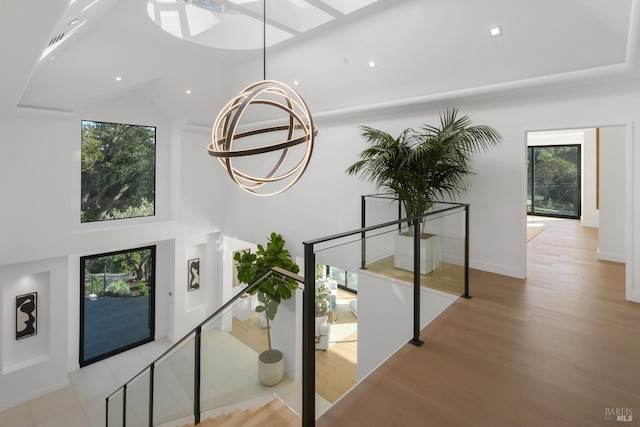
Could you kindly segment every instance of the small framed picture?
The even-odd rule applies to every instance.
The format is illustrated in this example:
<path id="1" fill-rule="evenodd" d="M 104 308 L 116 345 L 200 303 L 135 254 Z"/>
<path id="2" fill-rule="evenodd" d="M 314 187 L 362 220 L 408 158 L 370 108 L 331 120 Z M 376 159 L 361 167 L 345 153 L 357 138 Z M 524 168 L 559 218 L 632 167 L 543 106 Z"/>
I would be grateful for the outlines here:
<path id="1" fill-rule="evenodd" d="M 37 292 L 16 296 L 16 340 L 26 338 L 37 334 Z"/>
<path id="2" fill-rule="evenodd" d="M 188 291 L 192 291 L 200 288 L 200 261 L 198 257 L 194 259 L 188 260 Z"/>

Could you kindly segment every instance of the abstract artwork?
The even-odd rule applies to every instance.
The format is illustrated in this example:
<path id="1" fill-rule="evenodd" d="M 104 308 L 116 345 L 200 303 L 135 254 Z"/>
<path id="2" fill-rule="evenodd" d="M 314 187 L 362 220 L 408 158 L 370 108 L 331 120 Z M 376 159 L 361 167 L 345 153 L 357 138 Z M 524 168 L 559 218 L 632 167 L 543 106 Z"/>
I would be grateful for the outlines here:
<path id="1" fill-rule="evenodd" d="M 16 340 L 17 340 L 31 336 L 36 335 L 37 331 L 37 292 L 16 296 Z"/>
<path id="2" fill-rule="evenodd" d="M 200 262 L 199 258 L 188 260 L 188 291 L 192 291 L 198 289 L 200 285 Z"/>

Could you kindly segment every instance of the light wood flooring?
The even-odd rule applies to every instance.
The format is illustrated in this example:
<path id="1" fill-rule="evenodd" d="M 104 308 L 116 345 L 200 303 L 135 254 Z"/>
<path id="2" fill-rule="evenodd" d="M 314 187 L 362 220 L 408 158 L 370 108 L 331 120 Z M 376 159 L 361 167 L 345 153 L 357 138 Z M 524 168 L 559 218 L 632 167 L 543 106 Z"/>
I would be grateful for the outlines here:
<path id="1" fill-rule="evenodd" d="M 459 296 L 464 293 L 464 266 L 457 265 L 441 262 L 439 267 L 428 274 L 420 276 L 422 286 Z M 394 267 L 394 256 L 392 255 L 366 265 L 367 271 L 406 282 L 413 283 L 413 271 L 399 269 Z"/>
<path id="2" fill-rule="evenodd" d="M 279 398 L 275 398 L 265 405 L 257 404 L 248 408 L 243 410 L 238 408 L 233 411 L 214 418 L 209 418 L 202 421 L 199 425 L 201 427 L 264 427 L 268 426 L 289 427 L 295 427 L 300 425 L 300 418 L 283 402 Z M 193 427 L 193 424 L 186 424 L 182 427 Z"/>
<path id="3" fill-rule="evenodd" d="M 320 427 L 381 426 L 526 426 L 587 426 L 640 425 L 640 305 L 624 301 L 624 264 L 597 261 L 597 230 L 582 227 L 578 221 L 547 220 L 548 227 L 528 243 L 528 280 L 520 280 L 478 271 L 471 271 L 471 300 L 461 298 L 421 332 L 422 347 L 406 345 L 323 415 L 316 424 Z M 633 422 L 618 423 L 610 414 L 617 409 L 633 413 Z"/>

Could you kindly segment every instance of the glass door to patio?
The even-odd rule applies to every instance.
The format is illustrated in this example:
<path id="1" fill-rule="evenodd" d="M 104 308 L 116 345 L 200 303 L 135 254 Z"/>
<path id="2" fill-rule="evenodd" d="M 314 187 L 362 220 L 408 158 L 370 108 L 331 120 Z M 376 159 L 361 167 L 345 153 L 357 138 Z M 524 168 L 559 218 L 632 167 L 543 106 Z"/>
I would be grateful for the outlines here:
<path id="1" fill-rule="evenodd" d="M 90 256 L 81 257 L 80 262 L 81 279 L 80 286 L 80 366 L 87 365 L 154 340 L 154 284 L 155 246 Z"/>
<path id="2" fill-rule="evenodd" d="M 552 146 L 528 146 L 528 186 L 527 209 L 528 214 L 580 219 L 581 211 L 581 145 L 554 145 Z"/>

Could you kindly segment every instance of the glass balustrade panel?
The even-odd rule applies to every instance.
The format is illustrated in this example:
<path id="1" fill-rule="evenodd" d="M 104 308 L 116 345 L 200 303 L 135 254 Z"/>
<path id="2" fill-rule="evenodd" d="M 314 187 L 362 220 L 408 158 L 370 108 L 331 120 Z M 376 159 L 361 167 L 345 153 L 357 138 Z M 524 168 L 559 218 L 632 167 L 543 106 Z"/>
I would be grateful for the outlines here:
<path id="1" fill-rule="evenodd" d="M 189 422 L 193 423 L 194 403 L 194 393 L 195 351 L 195 334 L 192 334 L 188 339 L 172 352 L 156 363 L 154 374 L 154 403 L 153 407 L 154 425 L 160 425 L 172 422 L 185 424 Z"/>
<path id="2" fill-rule="evenodd" d="M 202 420 L 239 409 L 243 411 L 249 409 L 269 412 L 284 405 L 291 409 L 283 409 L 295 424 L 302 409 L 301 388 L 302 306 L 302 292 L 298 289 L 301 284 L 274 273 L 262 283 L 261 287 L 252 293 L 245 293 L 231 306 L 214 319 L 203 325 L 202 334 L 202 363 L 201 400 Z M 273 317 L 267 324 L 267 314 L 256 307 L 264 306 L 260 301 L 265 299 L 258 295 L 264 288 L 266 296 L 271 289 L 288 286 L 291 297 L 280 302 Z"/>
<path id="3" fill-rule="evenodd" d="M 115 393 L 108 399 L 107 414 L 107 423 L 106 427 L 123 427 L 123 417 L 124 401 L 123 396 L 124 394 L 122 388 Z"/>
<path id="4" fill-rule="evenodd" d="M 126 423 L 127 426 L 149 426 L 149 410 L 150 390 L 149 386 L 150 382 L 150 371 L 147 370 L 143 373 L 131 381 L 127 386 L 126 417 L 127 422 Z"/>
<path id="5" fill-rule="evenodd" d="M 444 204 L 435 205 L 436 213 L 426 217 L 424 228 L 424 237 L 421 241 L 421 285 L 427 288 L 451 294 L 457 296 L 463 295 L 464 291 L 465 265 L 465 228 L 466 214 L 463 207 L 449 210 L 452 206 Z"/>

